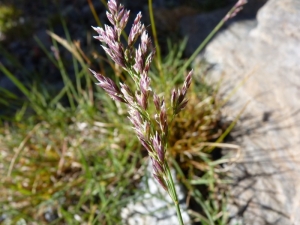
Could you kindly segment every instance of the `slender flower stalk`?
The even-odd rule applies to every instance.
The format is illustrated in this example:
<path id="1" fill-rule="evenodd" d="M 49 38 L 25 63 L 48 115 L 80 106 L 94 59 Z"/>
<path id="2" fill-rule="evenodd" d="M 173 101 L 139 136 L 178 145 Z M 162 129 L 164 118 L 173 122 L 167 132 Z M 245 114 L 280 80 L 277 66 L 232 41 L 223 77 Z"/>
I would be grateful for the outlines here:
<path id="1" fill-rule="evenodd" d="M 238 1 L 233 7 L 226 15 L 223 19 L 224 23 L 225 22 L 230 19 L 234 17 L 242 10 L 244 5 L 247 4 L 247 0 L 238 0 Z"/>
<path id="2" fill-rule="evenodd" d="M 180 69 L 181 70 L 177 73 L 179 74 L 183 74 L 181 73 L 186 70 L 188 67 L 198 55 L 204 48 L 208 43 L 216 34 L 220 29 L 229 19 L 235 17 L 238 12 L 242 10 L 243 6 L 243 5 L 247 4 L 247 0 L 238 0 L 237 2 L 225 16 L 215 27 L 201 43 L 189 58 Z M 173 81 L 174 83 L 178 81 L 178 77 L 175 77 Z"/>
<path id="3" fill-rule="evenodd" d="M 188 102 L 187 98 L 186 97 L 187 91 L 191 84 L 192 75 L 192 71 L 190 71 L 186 78 L 182 87 L 182 88 L 177 90 L 175 89 L 172 90 L 171 101 L 171 105 L 173 110 L 173 114 L 176 115 L 181 111 L 184 109 Z"/>
<path id="4" fill-rule="evenodd" d="M 127 72 L 135 83 L 135 90 L 124 83 L 120 83 L 119 86 L 112 80 L 92 70 L 90 70 L 99 82 L 98 85 L 115 101 L 121 102 L 127 104 L 128 117 L 137 136 L 141 144 L 147 151 L 153 166 L 153 176 L 161 186 L 165 189 L 172 199 L 176 208 L 179 224 L 183 224 L 182 218 L 175 187 L 166 157 L 168 145 L 168 118 L 172 119 L 185 108 L 188 102 L 187 97 L 187 92 L 191 84 L 193 71 L 189 72 L 181 88 L 174 88 L 171 93 L 170 110 L 163 97 L 159 97 L 155 92 L 151 86 L 151 80 L 148 74 L 155 52 L 150 39 L 144 25 L 141 21 L 142 14 L 138 13 L 132 25 L 128 38 L 126 47 L 121 40 L 121 35 L 124 29 L 127 24 L 130 12 L 115 0 L 108 0 L 108 11 L 106 14 L 111 26 L 105 24 L 104 28 L 98 27 L 92 27 L 99 34 L 93 38 L 100 41 L 104 50 L 113 61 Z M 230 12 L 224 18 L 222 23 L 236 15 L 242 8 L 247 0 L 239 0 Z M 149 105 L 153 105 L 156 111 L 154 115 L 150 114 Z M 135 44 L 140 37 L 140 43 L 136 49 Z M 172 111 L 171 115 L 168 115 L 168 111 Z M 186 69 L 185 65 L 182 69 Z"/>
<path id="5" fill-rule="evenodd" d="M 103 43 L 102 47 L 111 59 L 128 73 L 135 83 L 135 89 L 133 89 L 126 84 L 121 82 L 119 87 L 114 81 L 92 70 L 90 70 L 99 82 L 98 84 L 114 101 L 118 101 L 126 104 L 128 111 L 128 117 L 139 140 L 142 145 L 147 151 L 153 166 L 153 176 L 162 187 L 168 192 L 175 204 L 179 222 L 183 224 L 176 191 L 175 187 L 166 158 L 166 154 L 168 138 L 168 124 L 167 105 L 163 97 L 159 97 L 155 92 L 151 86 L 151 80 L 148 74 L 155 53 L 150 39 L 144 25 L 141 21 L 142 14 L 138 13 L 134 21 L 129 34 L 127 42 L 127 46 L 124 46 L 120 40 L 121 35 L 127 23 L 129 16 L 129 11 L 127 10 L 115 0 L 109 0 L 107 16 L 112 26 L 105 25 L 104 28 L 98 27 L 92 27 L 99 34 L 94 38 Z M 186 78 L 182 88 L 177 90 L 175 88 L 172 93 L 172 100 L 171 105 L 173 114 L 172 118 L 182 110 L 186 106 L 187 102 L 186 95 L 191 83 L 192 72 L 190 72 Z M 151 103 L 156 109 L 155 115 L 150 115 L 148 108 Z M 140 37 L 140 43 L 136 49 L 135 44 Z"/>

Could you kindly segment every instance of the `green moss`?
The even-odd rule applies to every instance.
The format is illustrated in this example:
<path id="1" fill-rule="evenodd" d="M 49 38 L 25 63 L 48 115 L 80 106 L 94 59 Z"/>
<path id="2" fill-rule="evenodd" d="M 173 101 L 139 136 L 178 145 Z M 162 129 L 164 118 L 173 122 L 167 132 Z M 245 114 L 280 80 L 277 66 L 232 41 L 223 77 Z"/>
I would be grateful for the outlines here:
<path id="1" fill-rule="evenodd" d="M 11 6 L 4 5 L 0 5 L 0 31 L 4 33 L 5 33 L 12 28 L 18 24 L 18 21 L 21 15 L 21 11 L 16 9 L 15 7 Z"/>

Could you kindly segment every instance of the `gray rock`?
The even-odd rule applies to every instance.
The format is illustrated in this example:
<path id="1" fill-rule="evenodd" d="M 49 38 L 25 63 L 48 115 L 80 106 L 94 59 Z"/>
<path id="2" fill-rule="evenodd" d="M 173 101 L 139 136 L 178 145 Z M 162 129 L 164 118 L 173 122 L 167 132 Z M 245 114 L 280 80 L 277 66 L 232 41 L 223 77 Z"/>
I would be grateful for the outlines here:
<path id="1" fill-rule="evenodd" d="M 215 27 L 222 19 L 237 1 L 234 1 L 231 5 L 208 13 L 202 13 L 195 15 L 186 16 L 186 17 L 180 20 L 180 34 L 183 36 L 188 36 L 189 38 L 185 52 L 187 55 L 191 55 Z M 225 24 L 225 29 L 228 23 L 229 24 L 233 22 L 231 21 L 247 20 L 255 18 L 257 12 L 259 8 L 260 8 L 265 4 L 267 0 L 248 0 L 248 4 L 244 8 L 238 15 Z"/>
<path id="2" fill-rule="evenodd" d="M 154 179 L 152 175 L 152 166 L 149 162 L 147 169 L 147 177 L 146 175 L 141 184 L 141 189 L 145 191 L 144 195 L 139 197 L 136 201 L 130 203 L 122 210 L 121 214 L 124 224 L 133 225 L 174 225 L 179 224 L 178 221 L 176 211 L 172 200 L 163 188 Z M 183 220 L 186 225 L 191 224 L 191 220 L 187 212 L 187 209 L 185 203 L 185 195 L 183 191 L 177 181 L 175 179 L 175 186 L 180 204 L 181 211 Z M 171 171 L 174 179 L 175 171 Z"/>
<path id="3" fill-rule="evenodd" d="M 211 80 L 215 82 L 223 79 L 220 92 L 226 95 L 230 94 L 235 87 L 239 87 L 223 110 L 228 116 L 237 115 L 248 101 L 249 103 L 239 122 L 237 129 L 232 133 L 234 139 L 241 147 L 241 155 L 230 175 L 236 181 L 231 190 L 232 201 L 229 207 L 231 214 L 231 225 L 238 221 L 244 224 L 278 224 L 283 225 L 300 224 L 300 101 L 300 0 L 269 0 L 259 12 L 256 21 L 242 21 L 231 24 L 229 28 L 222 32 L 207 46 L 206 51 L 199 59 L 203 58 L 213 66 L 211 70 Z"/>

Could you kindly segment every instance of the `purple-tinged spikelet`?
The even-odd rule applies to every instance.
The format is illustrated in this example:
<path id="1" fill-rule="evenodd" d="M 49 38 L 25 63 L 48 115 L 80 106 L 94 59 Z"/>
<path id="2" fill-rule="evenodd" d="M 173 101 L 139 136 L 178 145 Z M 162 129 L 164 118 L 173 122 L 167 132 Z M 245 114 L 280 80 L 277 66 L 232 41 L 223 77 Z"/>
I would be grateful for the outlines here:
<path id="1" fill-rule="evenodd" d="M 161 140 L 161 138 L 157 131 L 154 137 L 152 137 L 152 141 L 153 147 L 156 152 L 158 155 L 158 157 L 161 163 L 164 163 L 165 159 L 165 150 Z"/>
<path id="2" fill-rule="evenodd" d="M 128 113 L 129 115 L 128 117 L 131 122 L 134 126 L 135 128 L 139 128 L 142 123 L 143 123 L 142 118 L 139 112 L 134 107 L 130 106 L 129 109 Z"/>
<path id="3" fill-rule="evenodd" d="M 234 17 L 243 9 L 243 5 L 247 4 L 247 0 L 238 0 L 238 1 L 234 6 L 230 12 L 226 14 L 226 15 L 223 19 L 224 23 L 225 22 L 230 19 Z"/>
<path id="4" fill-rule="evenodd" d="M 148 106 L 148 100 L 149 92 L 151 91 L 150 84 L 151 80 L 150 79 L 147 75 L 143 74 L 141 77 L 140 82 L 141 100 L 143 104 L 141 105 L 144 110 L 146 110 Z"/>
<path id="5" fill-rule="evenodd" d="M 137 39 L 141 34 L 144 30 L 145 29 L 144 25 L 140 22 L 142 16 L 141 12 L 139 12 L 136 17 L 133 24 L 128 37 L 128 45 L 129 47 L 133 46 Z"/>
<path id="6" fill-rule="evenodd" d="M 155 173 L 159 175 L 162 174 L 163 174 L 164 170 L 162 165 L 161 167 L 161 165 L 157 160 L 150 156 L 152 162 L 153 168 Z"/>
<path id="7" fill-rule="evenodd" d="M 159 123 L 161 131 L 161 132 L 167 136 L 168 128 L 167 113 L 165 104 L 164 100 L 162 100 L 161 109 L 160 107 Z"/>
<path id="8" fill-rule="evenodd" d="M 122 31 L 125 27 L 128 21 L 130 11 L 124 9 L 123 5 L 119 4 L 118 6 L 117 1 L 113 0 L 109 0 L 107 5 L 108 7 L 109 12 L 106 12 L 107 17 L 110 22 L 114 27 L 114 28 L 117 33 L 119 39 L 120 36 Z"/>
<path id="9" fill-rule="evenodd" d="M 108 1 L 107 5 L 110 12 L 114 15 L 116 14 L 118 10 L 118 6 L 116 1 L 114 0 L 108 0 Z"/>
<path id="10" fill-rule="evenodd" d="M 149 91 L 151 91 L 150 84 L 151 80 L 150 79 L 147 75 L 143 74 L 141 77 L 140 82 L 140 88 L 143 95 L 147 96 L 149 95 Z"/>
<path id="11" fill-rule="evenodd" d="M 120 19 L 119 23 L 120 29 L 122 29 L 123 30 L 126 26 L 129 18 L 130 12 L 130 11 L 125 10 L 124 16 Z"/>
<path id="12" fill-rule="evenodd" d="M 125 100 L 126 100 L 129 105 L 134 105 L 135 103 L 135 99 L 133 94 L 129 87 L 126 84 L 120 83 L 121 88 L 120 91 L 121 91 L 123 95 Z"/>
<path id="13" fill-rule="evenodd" d="M 105 77 L 102 75 L 90 69 L 90 70 L 98 81 L 100 82 L 96 84 L 99 86 L 106 91 L 106 92 L 112 99 L 120 102 L 124 102 L 125 104 L 125 101 L 121 92 L 117 85 L 114 82 L 114 81 L 107 77 Z"/>
<path id="14" fill-rule="evenodd" d="M 162 176 L 158 175 L 154 173 L 153 174 L 154 178 L 158 181 L 161 186 L 167 191 L 168 191 L 166 183 Z"/>
<path id="15" fill-rule="evenodd" d="M 159 96 L 157 96 L 154 92 L 153 97 L 153 102 L 157 111 L 161 110 L 160 109 L 160 100 Z"/>
<path id="16" fill-rule="evenodd" d="M 144 67 L 144 58 L 142 52 L 140 44 L 138 48 L 136 51 L 135 57 L 135 61 L 134 68 L 137 73 L 142 74 Z"/>
<path id="17" fill-rule="evenodd" d="M 185 80 L 183 85 L 181 89 L 175 90 L 177 89 L 173 89 L 171 95 L 171 107 L 172 105 L 174 115 L 176 115 L 181 111 L 184 109 L 188 102 L 188 101 L 186 97 L 187 92 L 191 84 L 192 75 L 193 71 L 190 71 Z"/>
<path id="18" fill-rule="evenodd" d="M 146 54 L 148 50 L 151 45 L 151 41 L 149 37 L 148 38 L 148 33 L 145 31 L 144 30 L 141 36 L 141 44 L 142 54 L 144 55 Z"/>
<path id="19" fill-rule="evenodd" d="M 193 70 L 191 70 L 188 74 L 184 82 L 182 89 L 182 94 L 185 96 L 187 92 L 187 91 L 189 88 L 190 87 L 192 78 Z"/>
<path id="20" fill-rule="evenodd" d="M 148 105 L 147 103 L 147 99 L 141 94 L 136 93 L 136 99 L 139 106 L 144 110 L 146 110 Z"/>

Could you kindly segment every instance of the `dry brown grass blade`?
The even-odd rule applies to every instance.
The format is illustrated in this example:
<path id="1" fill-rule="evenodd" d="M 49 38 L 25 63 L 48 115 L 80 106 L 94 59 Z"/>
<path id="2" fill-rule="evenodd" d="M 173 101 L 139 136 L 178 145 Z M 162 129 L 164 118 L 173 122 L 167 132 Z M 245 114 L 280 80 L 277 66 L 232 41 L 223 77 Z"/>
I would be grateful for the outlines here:
<path id="1" fill-rule="evenodd" d="M 62 38 L 50 31 L 47 31 L 47 33 L 48 35 L 59 43 L 67 49 L 80 63 L 82 65 L 86 64 L 85 63 L 80 54 L 77 50 L 76 45 L 72 43 L 70 43 L 65 39 Z"/>
<path id="2" fill-rule="evenodd" d="M 99 19 L 98 15 L 97 14 L 94 6 L 91 0 L 87 0 L 91 11 L 97 24 L 97 25 L 102 27 L 103 26 L 100 20 Z"/>
<path id="3" fill-rule="evenodd" d="M 9 169 L 8 170 L 7 177 L 8 179 L 11 175 L 11 173 L 13 169 L 15 163 L 18 157 L 24 148 L 26 143 L 27 143 L 27 142 L 31 137 L 35 131 L 39 128 L 41 124 L 39 123 L 37 124 L 33 127 L 33 128 L 26 136 L 20 144 L 10 163 Z"/>
<path id="4" fill-rule="evenodd" d="M 65 163 L 65 155 L 67 151 L 68 138 L 64 138 L 62 146 L 62 150 L 60 159 L 58 164 L 57 175 L 61 175 L 62 173 L 63 167 Z"/>
<path id="5" fill-rule="evenodd" d="M 194 166 L 196 168 L 202 171 L 205 171 L 209 169 L 209 165 L 208 167 L 207 163 L 203 162 L 199 162 L 192 160 L 188 160 L 188 162 Z"/>
<path id="6" fill-rule="evenodd" d="M 87 63 L 89 65 L 91 65 L 91 62 L 84 52 L 82 50 L 80 45 L 80 41 L 74 41 L 73 43 L 76 48 Z"/>

